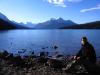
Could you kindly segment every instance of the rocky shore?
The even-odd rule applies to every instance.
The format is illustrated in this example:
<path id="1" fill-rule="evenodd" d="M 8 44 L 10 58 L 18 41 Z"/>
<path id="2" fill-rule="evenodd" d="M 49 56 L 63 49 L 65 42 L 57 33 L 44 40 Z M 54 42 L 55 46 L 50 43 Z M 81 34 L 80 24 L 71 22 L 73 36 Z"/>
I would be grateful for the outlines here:
<path id="1" fill-rule="evenodd" d="M 77 71 L 78 72 L 68 73 L 64 70 L 62 69 L 65 68 L 67 66 L 69 59 L 69 57 L 64 57 L 61 55 L 59 55 L 55 58 L 44 56 L 44 53 L 42 52 L 41 51 L 40 56 L 36 56 L 35 57 L 34 52 L 29 56 L 26 56 L 22 57 L 19 55 L 15 56 L 11 53 L 9 53 L 7 51 L 1 52 L 0 53 L 0 75 L 76 75 L 81 73 Z M 98 68 L 100 66 L 100 62 L 99 61 L 97 62 Z M 89 74 L 87 73 L 83 72 L 85 73 L 83 74 Z"/>

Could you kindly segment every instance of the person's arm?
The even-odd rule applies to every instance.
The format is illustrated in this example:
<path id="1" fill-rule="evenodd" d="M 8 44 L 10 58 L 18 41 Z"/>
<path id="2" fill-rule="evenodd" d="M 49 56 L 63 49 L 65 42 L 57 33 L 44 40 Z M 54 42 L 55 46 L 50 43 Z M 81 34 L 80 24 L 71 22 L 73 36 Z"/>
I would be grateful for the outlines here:
<path id="1" fill-rule="evenodd" d="M 78 53 L 77 53 L 75 57 L 74 55 L 74 60 L 79 60 L 82 55 L 82 49 L 80 49 Z"/>
<path id="2" fill-rule="evenodd" d="M 82 49 L 80 49 L 78 53 L 77 52 L 76 57 L 81 57 L 82 55 Z"/>

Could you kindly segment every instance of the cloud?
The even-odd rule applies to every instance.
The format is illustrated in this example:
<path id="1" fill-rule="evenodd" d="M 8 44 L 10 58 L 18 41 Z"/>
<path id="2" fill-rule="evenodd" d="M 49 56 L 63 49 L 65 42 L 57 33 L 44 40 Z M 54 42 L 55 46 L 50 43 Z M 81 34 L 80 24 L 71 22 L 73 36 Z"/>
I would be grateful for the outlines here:
<path id="1" fill-rule="evenodd" d="M 64 3 L 66 2 L 71 3 L 80 2 L 84 0 L 45 0 L 43 1 L 47 1 L 47 2 L 56 6 L 66 7 L 68 6 Z"/>
<path id="2" fill-rule="evenodd" d="M 65 5 L 65 0 L 45 0 L 48 2 L 56 6 L 67 7 L 67 5 Z"/>
<path id="3" fill-rule="evenodd" d="M 100 10 L 100 4 L 95 7 L 90 8 L 86 9 L 83 9 L 79 11 L 83 13 L 86 12 L 96 10 Z"/>
<path id="4" fill-rule="evenodd" d="M 66 0 L 69 2 L 80 2 L 84 0 L 82 0 Z"/>

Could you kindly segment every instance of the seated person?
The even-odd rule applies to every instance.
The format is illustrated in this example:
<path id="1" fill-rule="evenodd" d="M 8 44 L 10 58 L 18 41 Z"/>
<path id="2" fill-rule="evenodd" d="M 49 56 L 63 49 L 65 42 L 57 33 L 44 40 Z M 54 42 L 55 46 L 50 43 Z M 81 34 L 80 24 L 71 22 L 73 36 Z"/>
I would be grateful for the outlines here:
<path id="1" fill-rule="evenodd" d="M 84 65 L 85 69 L 89 72 L 93 72 L 94 66 L 96 65 L 94 65 L 96 62 L 96 54 L 94 48 L 88 41 L 86 37 L 83 37 L 81 41 L 82 46 L 80 50 L 76 55 L 77 56 L 74 56 L 73 60 L 74 58 L 74 62 L 70 65 L 71 66 L 67 68 L 66 66 L 67 69 L 65 70 L 70 70 L 74 68 L 72 67 L 74 67 L 78 64 Z"/>
<path id="2" fill-rule="evenodd" d="M 74 56 L 74 59 L 79 60 L 83 60 L 88 61 L 92 63 L 96 63 L 96 54 L 94 48 L 88 41 L 86 37 L 83 37 L 81 41 L 82 46 L 80 50 L 77 54 L 78 55 Z"/>

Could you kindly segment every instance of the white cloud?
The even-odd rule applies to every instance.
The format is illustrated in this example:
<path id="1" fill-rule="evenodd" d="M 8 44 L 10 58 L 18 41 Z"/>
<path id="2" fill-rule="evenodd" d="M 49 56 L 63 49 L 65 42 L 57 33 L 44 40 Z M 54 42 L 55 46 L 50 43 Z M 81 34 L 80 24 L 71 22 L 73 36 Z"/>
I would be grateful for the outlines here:
<path id="1" fill-rule="evenodd" d="M 86 9 L 83 9 L 79 11 L 83 13 L 86 12 L 96 10 L 100 10 L 100 4 L 95 7 L 90 8 Z"/>
<path id="2" fill-rule="evenodd" d="M 80 2 L 84 0 L 82 0 L 66 0 L 69 2 Z"/>
<path id="3" fill-rule="evenodd" d="M 65 5 L 65 0 L 48 0 L 46 1 L 56 6 L 67 7 L 67 5 Z"/>
<path id="4" fill-rule="evenodd" d="M 56 6 L 66 7 L 68 6 L 64 3 L 67 2 L 71 3 L 80 2 L 84 0 L 45 0 L 43 1 L 47 1 L 47 2 Z"/>

